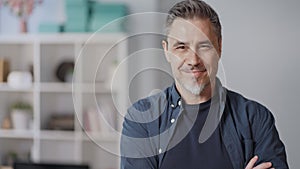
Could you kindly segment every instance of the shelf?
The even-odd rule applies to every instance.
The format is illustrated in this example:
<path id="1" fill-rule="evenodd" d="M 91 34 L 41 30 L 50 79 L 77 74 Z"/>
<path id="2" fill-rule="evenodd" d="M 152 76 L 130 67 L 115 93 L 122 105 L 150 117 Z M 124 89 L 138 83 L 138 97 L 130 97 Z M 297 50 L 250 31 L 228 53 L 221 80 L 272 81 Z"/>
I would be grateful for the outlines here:
<path id="1" fill-rule="evenodd" d="M 110 93 L 114 93 L 116 92 L 112 90 L 112 91 L 107 87 L 105 83 L 94 83 L 96 84 L 88 83 L 83 83 L 85 84 L 81 84 L 81 86 L 82 92 L 87 93 L 101 93 L 106 94 Z"/>
<path id="2" fill-rule="evenodd" d="M 115 91 L 110 91 L 112 90 L 108 89 L 104 83 L 99 83 L 93 84 L 89 83 L 79 84 L 74 84 L 74 87 L 72 83 L 53 82 L 50 83 L 41 83 L 40 88 L 41 92 L 43 92 L 47 93 L 47 92 L 51 93 L 55 92 L 60 93 L 65 93 L 72 92 L 73 89 L 77 91 L 79 90 L 84 93 L 100 93 L 104 94 L 115 93 Z"/>
<path id="3" fill-rule="evenodd" d="M 3 92 L 33 92 L 34 88 L 34 85 L 31 86 L 33 87 L 25 88 L 15 88 L 11 87 L 6 83 L 0 83 L 0 91 Z"/>
<path id="4" fill-rule="evenodd" d="M 95 34 L 89 33 L 55 33 L 51 34 L 41 34 L 37 35 L 31 34 L 9 35 L 1 35 L 0 40 L 0 44 L 31 44 L 34 42 L 38 42 L 42 44 L 65 44 L 72 43 L 70 44 L 79 43 L 83 43 L 88 40 L 89 40 L 90 43 L 96 42 L 100 42 L 111 43 L 118 41 L 125 38 L 126 37 L 124 33 L 99 33 Z M 96 38 L 94 38 L 88 39 L 93 36 Z"/>
<path id="5" fill-rule="evenodd" d="M 51 140 L 58 141 L 56 140 L 65 141 L 70 141 L 74 140 L 73 141 L 77 138 L 76 133 L 77 132 L 71 131 L 67 131 L 51 130 L 42 130 L 40 133 L 40 139 L 43 140 Z"/>
<path id="6" fill-rule="evenodd" d="M 80 138 L 82 135 L 82 139 L 85 141 L 92 141 L 92 138 L 94 141 L 109 142 L 115 142 L 119 141 L 119 137 L 109 133 L 103 134 L 105 133 L 93 133 L 89 132 L 87 133 L 83 133 L 71 131 L 67 131 L 49 130 L 42 130 L 40 133 L 40 139 L 43 140 L 49 140 L 58 141 L 56 140 L 65 141 L 73 141 Z"/>
<path id="7" fill-rule="evenodd" d="M 118 134 L 110 132 L 95 132 L 86 133 L 81 130 L 78 120 L 83 121 L 85 112 L 98 108 L 99 104 L 104 111 L 113 114 L 107 114 L 112 122 L 113 126 L 117 127 L 121 126 L 121 120 L 115 116 L 118 107 L 114 107 L 114 101 L 118 101 L 118 105 L 122 108 L 127 104 L 126 90 L 127 70 L 127 63 L 125 64 L 126 69 L 119 70 L 118 76 L 123 77 L 113 85 L 111 90 L 112 74 L 117 68 L 113 65 L 116 60 L 119 64 L 127 55 L 127 42 L 125 33 L 107 33 L 103 34 L 81 33 L 55 33 L 53 34 L 32 34 L 6 35 L 0 36 L 0 52 L 9 63 L 11 71 L 33 71 L 33 75 L 34 80 L 32 84 L 29 88 L 14 88 L 5 83 L 0 83 L 0 113 L 1 111 L 0 120 L 3 121 L 10 112 L 9 109 L 11 105 L 18 101 L 27 102 L 31 104 L 33 113 L 32 126 L 33 130 L 18 131 L 16 130 L 0 130 L 0 140 L 2 144 L 0 147 L 0 152 L 12 149 L 19 154 L 31 152 L 33 161 L 77 162 L 81 162 L 88 158 L 93 164 L 93 168 L 116 168 L 117 161 L 117 157 L 110 161 L 112 157 L 108 155 L 104 155 L 104 151 L 94 148 L 93 142 L 98 143 L 103 142 L 107 145 L 117 149 L 120 140 Z M 52 130 L 48 129 L 48 123 L 54 115 L 72 114 L 76 113 L 74 120 L 74 131 Z M 74 82 L 67 83 L 59 81 L 56 75 L 59 65 L 64 62 L 74 62 L 78 60 L 80 61 L 74 75 Z M 112 164 L 108 166 L 102 166 L 103 162 Z M 103 54 L 107 54 L 105 60 L 100 57 Z M 95 76 L 95 71 L 102 71 Z M 102 65 L 98 65 L 101 58 L 102 62 Z M 65 121 L 60 122 L 65 124 Z"/>
<path id="8" fill-rule="evenodd" d="M 62 92 L 72 92 L 72 83 L 64 83 L 58 82 L 54 82 L 52 83 L 41 83 L 40 88 L 41 92 L 59 92 L 57 93 Z"/>
<path id="9" fill-rule="evenodd" d="M 97 132 L 99 133 L 91 132 L 84 132 L 83 135 L 83 140 L 86 141 L 93 141 L 110 142 L 119 142 L 120 138 L 114 134 L 108 133 L 103 133 Z"/>
<path id="10" fill-rule="evenodd" d="M 34 135 L 32 130 L 16 130 L 10 129 L 6 130 L 2 129 L 0 131 L 0 138 L 7 138 L 22 139 L 33 139 Z"/>

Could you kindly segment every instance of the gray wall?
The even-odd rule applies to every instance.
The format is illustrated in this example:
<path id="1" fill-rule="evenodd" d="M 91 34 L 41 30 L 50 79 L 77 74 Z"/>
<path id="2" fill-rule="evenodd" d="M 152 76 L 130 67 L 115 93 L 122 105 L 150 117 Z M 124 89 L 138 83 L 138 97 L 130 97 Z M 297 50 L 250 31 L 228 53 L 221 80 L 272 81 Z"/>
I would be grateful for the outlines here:
<path id="1" fill-rule="evenodd" d="M 212 0 L 207 1 L 217 10 L 220 16 L 223 27 L 223 54 L 222 59 L 225 69 L 227 84 L 229 88 L 240 92 L 246 96 L 262 103 L 268 107 L 273 113 L 275 117 L 278 130 L 281 137 L 286 146 L 290 168 L 300 168 L 300 162 L 299 158 L 300 154 L 300 133 L 298 127 L 300 116 L 298 107 L 300 94 L 300 76 L 296 73 L 300 72 L 299 42 L 300 36 L 300 22 L 299 18 L 300 14 L 300 1 L 294 0 L 283 1 L 279 0 L 266 0 L 262 1 L 258 0 L 247 1 L 231 0 L 222 1 Z"/>

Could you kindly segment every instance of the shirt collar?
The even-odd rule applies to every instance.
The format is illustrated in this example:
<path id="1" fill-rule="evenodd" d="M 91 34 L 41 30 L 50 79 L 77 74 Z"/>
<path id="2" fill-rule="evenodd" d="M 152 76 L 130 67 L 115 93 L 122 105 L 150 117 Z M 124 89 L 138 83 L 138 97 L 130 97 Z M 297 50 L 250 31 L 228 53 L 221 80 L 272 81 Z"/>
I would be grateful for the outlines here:
<path id="1" fill-rule="evenodd" d="M 176 82 L 174 82 L 171 88 L 171 105 L 175 105 L 173 106 L 177 107 L 179 102 L 181 101 L 181 97 L 178 91 L 177 90 L 175 83 Z"/>

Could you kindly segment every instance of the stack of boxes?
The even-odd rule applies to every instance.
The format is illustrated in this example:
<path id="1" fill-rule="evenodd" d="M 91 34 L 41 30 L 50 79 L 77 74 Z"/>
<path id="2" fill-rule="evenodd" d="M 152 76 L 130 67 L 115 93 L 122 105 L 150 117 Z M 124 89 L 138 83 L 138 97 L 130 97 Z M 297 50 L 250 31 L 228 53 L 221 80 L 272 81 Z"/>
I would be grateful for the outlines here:
<path id="1" fill-rule="evenodd" d="M 102 3 L 101 3 L 96 3 L 92 5 L 91 10 L 92 11 L 90 23 L 89 27 L 89 31 L 94 32 L 100 30 L 98 31 L 105 32 L 120 32 L 124 31 L 123 19 L 121 18 L 126 15 L 126 6 L 123 4 Z M 106 25 L 109 23 L 108 27 Z"/>
<path id="2" fill-rule="evenodd" d="M 89 17 L 89 1 L 87 0 L 65 0 L 65 5 L 66 21 L 64 27 L 64 31 L 67 32 L 86 32 L 87 30 L 88 21 Z"/>
<path id="3" fill-rule="evenodd" d="M 65 10 L 66 20 L 63 26 L 57 23 L 41 23 L 39 26 L 39 32 L 43 33 L 65 32 L 97 32 L 95 31 L 104 32 L 121 32 L 125 31 L 124 20 L 123 18 L 127 13 L 126 5 L 118 3 L 102 3 L 95 0 L 64 0 L 65 4 Z"/>
<path id="4" fill-rule="evenodd" d="M 61 25 L 58 23 L 54 23 L 47 22 L 43 23 L 40 23 L 39 26 L 39 32 L 42 33 L 54 33 L 61 32 Z"/>

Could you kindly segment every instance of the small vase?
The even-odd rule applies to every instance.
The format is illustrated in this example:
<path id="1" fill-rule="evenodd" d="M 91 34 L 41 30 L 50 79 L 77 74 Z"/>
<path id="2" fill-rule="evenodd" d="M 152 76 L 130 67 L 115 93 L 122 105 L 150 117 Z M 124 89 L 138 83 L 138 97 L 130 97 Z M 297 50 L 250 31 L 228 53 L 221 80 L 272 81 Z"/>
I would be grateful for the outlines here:
<path id="1" fill-rule="evenodd" d="M 11 115 L 12 122 L 13 124 L 13 128 L 16 130 L 26 130 L 28 129 L 29 117 L 29 112 L 25 110 L 17 109 L 13 109 Z"/>
<path id="2" fill-rule="evenodd" d="M 27 33 L 27 21 L 25 19 L 21 19 L 20 22 L 20 32 L 23 33 Z"/>

